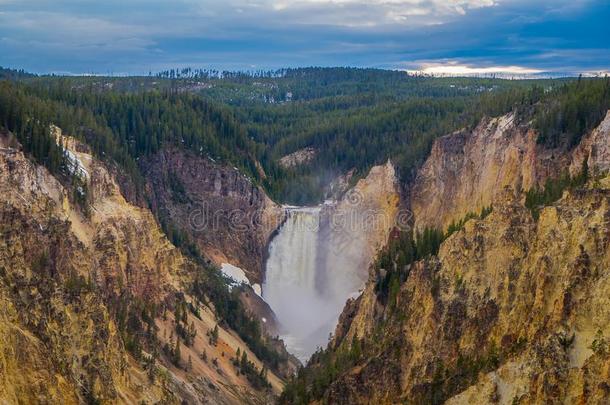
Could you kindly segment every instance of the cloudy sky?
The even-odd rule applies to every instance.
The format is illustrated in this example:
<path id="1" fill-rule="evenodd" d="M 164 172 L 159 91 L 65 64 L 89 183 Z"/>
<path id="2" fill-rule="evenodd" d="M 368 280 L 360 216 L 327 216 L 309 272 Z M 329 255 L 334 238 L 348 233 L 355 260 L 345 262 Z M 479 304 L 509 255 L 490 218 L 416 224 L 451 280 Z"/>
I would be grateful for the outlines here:
<path id="1" fill-rule="evenodd" d="M 610 71 L 610 0 L 0 0 L 0 66 L 20 68 L 39 73 L 141 74 L 173 67 L 194 67 L 241 70 L 302 66 L 353 66 L 416 70 L 439 74 L 475 74 L 556 75 Z"/>

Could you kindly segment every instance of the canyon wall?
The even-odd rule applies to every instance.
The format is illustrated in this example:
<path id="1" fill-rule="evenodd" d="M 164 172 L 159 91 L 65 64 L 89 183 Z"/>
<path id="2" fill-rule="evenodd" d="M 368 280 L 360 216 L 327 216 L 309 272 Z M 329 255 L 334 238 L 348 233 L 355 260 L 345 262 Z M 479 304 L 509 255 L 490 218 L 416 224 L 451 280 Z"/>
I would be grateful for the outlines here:
<path id="1" fill-rule="evenodd" d="M 210 158 L 175 148 L 167 148 L 140 163 L 147 181 L 147 193 L 153 210 L 163 220 L 192 240 L 205 255 L 217 264 L 230 263 L 243 269 L 252 283 L 261 283 L 263 279 L 263 264 L 269 239 L 283 220 L 283 210 L 267 196 L 263 190 L 235 168 L 214 162 Z"/>
<path id="2" fill-rule="evenodd" d="M 521 123 L 514 112 L 501 117 L 490 119 L 484 119 L 472 130 L 462 130 L 437 139 L 434 143 L 430 155 L 419 171 L 411 188 L 411 207 L 415 220 L 415 227 L 419 230 L 427 226 L 445 230 L 453 220 L 458 220 L 471 212 L 479 213 L 483 208 L 491 205 L 495 196 L 502 191 L 505 186 L 510 186 L 516 190 L 527 190 L 543 182 L 547 177 L 557 175 L 570 164 L 570 157 L 558 151 L 547 150 L 536 144 L 537 133 L 525 123 Z"/>
<path id="3" fill-rule="evenodd" d="M 348 272 L 347 279 L 351 276 L 357 277 L 359 284 L 366 279 L 369 266 L 377 253 L 387 242 L 390 232 L 396 225 L 400 207 L 400 198 L 398 188 L 398 181 L 394 167 L 389 160 L 386 164 L 372 167 L 366 177 L 358 181 L 355 186 L 345 192 L 336 203 L 323 205 L 320 217 L 320 232 L 323 243 L 318 254 L 320 265 L 329 260 L 333 260 L 334 256 L 340 254 L 344 259 L 344 263 L 331 265 L 336 271 Z"/>
<path id="4" fill-rule="evenodd" d="M 61 175 L 55 176 L 25 157 L 17 143 L 5 132 L 0 137 L 0 317 L 0 397 L 9 402 L 27 402 L 80 403 L 94 401 L 105 403 L 157 403 L 208 402 L 222 404 L 267 403 L 282 389 L 283 381 L 268 369 L 269 390 L 254 388 L 246 377 L 230 362 L 239 348 L 259 371 L 264 365 L 238 335 L 219 319 L 212 303 L 192 295 L 194 281 L 206 270 L 186 257 L 167 239 L 149 210 L 129 203 L 121 194 L 115 178 L 103 163 L 93 158 L 87 147 L 55 130 L 68 148 L 71 162 L 77 165 L 85 180 L 85 184 L 71 183 Z M 177 346 L 178 326 L 187 325 L 191 343 Z M 144 341 L 164 350 L 146 353 Z M 216 326 L 218 331 L 215 343 L 208 337 Z"/>
<path id="5" fill-rule="evenodd" d="M 610 273 L 610 189 L 610 178 L 605 178 L 603 187 L 578 191 L 568 195 L 554 206 L 544 209 L 537 224 L 516 198 L 512 189 L 494 200 L 494 211 L 485 220 L 472 220 L 443 244 L 438 256 L 413 264 L 396 298 L 397 308 L 392 312 L 380 306 L 370 285 L 350 310 L 358 314 L 349 318 L 349 310 L 343 315 L 350 331 L 344 342 L 362 339 L 375 355 L 341 376 L 329 388 L 326 399 L 332 403 L 394 403 L 404 401 L 418 403 L 512 403 L 604 403 L 610 394 L 610 353 L 606 348 L 610 331 Z M 376 325 L 380 318 L 387 319 L 381 332 Z M 596 338 L 602 348 L 595 349 Z"/>
<path id="6" fill-rule="evenodd" d="M 579 145 L 575 149 L 572 154 L 572 160 L 570 166 L 570 173 L 573 175 L 577 174 L 582 167 L 583 160 L 587 159 L 590 174 L 595 175 L 610 171 L 610 111 L 608 111 L 604 119 L 599 126 L 585 136 Z"/>
<path id="7" fill-rule="evenodd" d="M 375 403 L 443 403 L 454 404 L 487 403 L 513 404 L 550 403 L 605 404 L 610 396 L 610 273 L 610 184 L 608 152 L 610 144 L 610 113 L 596 129 L 583 137 L 581 144 L 571 151 L 546 150 L 535 143 L 536 134 L 524 124 L 516 125 L 512 115 L 484 121 L 472 132 L 457 132 L 436 141 L 431 155 L 418 174 L 409 196 L 418 229 L 425 227 L 444 227 L 470 213 L 493 204 L 493 211 L 483 219 L 472 219 L 442 243 L 438 254 L 400 268 L 372 269 L 363 294 L 347 303 L 328 349 L 338 358 L 350 352 L 355 364 L 338 374 L 324 392 L 323 401 L 340 404 Z M 574 176 L 581 171 L 586 156 L 590 178 L 585 186 L 568 191 L 558 201 L 542 209 L 537 220 L 524 205 L 524 190 L 569 170 Z M 379 276 L 394 271 L 405 276 L 389 303 L 380 297 Z M 317 366 L 315 361 L 310 367 L 314 373 Z"/>

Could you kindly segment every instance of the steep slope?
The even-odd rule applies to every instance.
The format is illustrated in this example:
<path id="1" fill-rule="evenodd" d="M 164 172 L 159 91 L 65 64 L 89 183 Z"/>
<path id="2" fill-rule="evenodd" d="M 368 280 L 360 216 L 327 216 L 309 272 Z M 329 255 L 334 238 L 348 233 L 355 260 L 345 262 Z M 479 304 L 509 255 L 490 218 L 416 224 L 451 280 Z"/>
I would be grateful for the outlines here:
<path id="1" fill-rule="evenodd" d="M 569 156 L 559 151 L 548 150 L 536 143 L 537 133 L 526 123 L 520 123 L 520 119 L 514 112 L 498 118 L 485 119 L 471 131 L 462 130 L 440 138 L 434 142 L 430 156 L 419 171 L 411 189 L 411 207 L 416 221 L 415 226 L 417 230 L 427 226 L 445 230 L 452 220 L 461 218 L 470 212 L 478 212 L 484 207 L 490 206 L 494 198 L 507 184 L 516 190 L 527 190 L 537 185 L 550 176 L 554 176 L 570 163 Z"/>
<path id="2" fill-rule="evenodd" d="M 111 320 L 108 309 L 99 295 L 92 291 L 90 285 L 92 261 L 85 246 L 93 241 L 93 229 L 77 211 L 72 211 L 64 187 L 43 168 L 33 165 L 18 150 L 4 146 L 0 156 L 2 200 L 2 245 L 1 252 L 3 311 L 3 357 L 5 363 L 1 397 L 11 402 L 49 400 L 75 404 L 87 397 L 108 400 L 121 397 L 123 391 L 135 391 L 135 384 L 129 384 L 121 370 L 127 369 L 138 375 L 130 366 L 115 323 Z M 163 397 L 159 388 L 149 392 L 152 397 Z M 69 217 L 79 220 L 66 221 Z"/>
<path id="3" fill-rule="evenodd" d="M 452 221 L 458 220 L 471 212 L 478 212 L 492 204 L 494 198 L 507 185 L 518 191 L 524 191 L 543 184 L 546 179 L 558 177 L 564 170 L 575 176 L 582 168 L 583 160 L 587 159 L 589 167 L 601 173 L 610 169 L 610 143 L 607 138 L 610 133 L 610 111 L 597 128 L 586 135 L 578 146 L 571 152 L 561 149 L 549 149 L 537 142 L 538 133 L 531 129 L 530 123 L 522 123 L 515 113 L 492 119 L 485 119 L 471 131 L 464 130 L 442 137 L 435 141 L 430 155 L 418 173 L 410 191 L 410 204 L 415 220 L 415 228 L 434 227 L 445 230 Z"/>
<path id="4" fill-rule="evenodd" d="M 262 370 L 263 364 L 243 340 L 218 315 L 202 283 L 197 290 L 192 287 L 206 271 L 186 257 L 167 240 L 150 211 L 130 204 L 122 196 L 115 180 L 104 165 L 92 157 L 87 148 L 55 129 L 55 136 L 68 148 L 71 163 L 85 179 L 84 188 L 72 190 L 46 170 L 27 159 L 9 134 L 3 133 L 0 142 L 0 296 L 3 304 L 0 312 L 1 356 L 0 397 L 9 403 L 27 402 L 80 403 L 89 401 L 114 402 L 210 402 L 222 404 L 267 403 L 281 388 L 282 382 L 270 369 L 266 374 L 271 388 L 255 388 L 243 368 L 248 361 L 254 370 Z M 240 368 L 229 362 L 238 349 L 248 357 Z M 75 204 L 74 192 L 87 201 L 83 205 Z"/>
<path id="5" fill-rule="evenodd" d="M 604 173 L 610 171 L 610 111 L 608 111 L 604 119 L 599 126 L 585 136 L 572 154 L 572 162 L 570 166 L 570 173 L 575 174 L 581 169 L 583 160 L 587 160 L 588 164 L 593 174 Z"/>
<path id="6" fill-rule="evenodd" d="M 267 197 L 263 190 L 235 168 L 217 163 L 208 158 L 199 156 L 193 153 L 175 148 L 169 148 L 159 152 L 142 162 L 143 172 L 148 181 L 148 191 L 153 210 L 179 232 L 186 234 L 189 239 L 195 242 L 199 249 L 218 264 L 230 263 L 243 269 L 252 283 L 261 283 L 263 278 L 263 263 L 269 238 L 283 220 L 283 212 L 280 207 Z"/>
<path id="7" fill-rule="evenodd" d="M 610 189 L 580 190 L 568 195 L 555 206 L 544 209 L 537 224 L 527 210 L 511 194 L 495 200 L 495 210 L 485 220 L 468 222 L 463 230 L 452 236 L 443 244 L 437 257 L 415 263 L 407 269 L 408 278 L 401 286 L 393 307 L 380 307 L 373 290 L 367 290 L 356 304 L 357 311 L 370 311 L 369 318 L 357 318 L 351 323 L 345 344 L 361 338 L 367 357 L 341 376 L 329 388 L 325 398 L 331 403 L 391 403 L 399 401 L 419 403 L 440 403 L 475 384 L 451 403 L 546 403 L 557 401 L 601 403 L 610 395 L 609 377 L 610 359 L 607 349 L 590 350 L 597 331 L 607 338 L 610 334 L 609 292 L 610 286 L 610 233 Z M 378 303 L 372 308 L 365 304 Z"/>
<path id="8" fill-rule="evenodd" d="M 372 167 L 367 176 L 361 179 L 338 200 L 336 204 L 323 204 L 320 219 L 319 244 L 317 254 L 318 266 L 326 266 L 334 270 L 328 276 L 333 277 L 336 273 L 343 272 L 348 273 L 340 279 L 347 280 L 356 279 L 355 285 L 361 284 L 367 277 L 367 270 L 379 250 L 383 247 L 396 223 L 399 212 L 399 202 L 398 181 L 393 164 L 389 160 L 386 164 Z M 322 279 L 317 281 L 324 284 L 326 280 Z"/>
<path id="9" fill-rule="evenodd" d="M 610 396 L 610 250 L 610 181 L 607 149 L 610 144 L 609 116 L 572 151 L 547 150 L 535 143 L 536 134 L 522 124 L 507 132 L 497 128 L 511 128 L 512 115 L 493 120 L 485 120 L 471 133 L 455 133 L 438 140 L 428 161 L 421 170 L 410 193 L 417 228 L 444 226 L 486 206 L 493 205 L 493 211 L 483 219 L 471 219 L 441 244 L 437 254 L 410 261 L 403 256 L 418 258 L 418 244 L 406 242 L 396 251 L 391 241 L 384 259 L 372 267 L 364 293 L 347 304 L 328 349 L 318 353 L 281 398 L 286 403 L 304 403 L 363 404 L 426 403 L 439 404 L 500 403 L 504 404 L 555 403 L 605 404 Z M 585 186 L 566 191 L 561 199 L 541 209 L 537 220 L 525 205 L 524 191 L 569 170 L 574 174 L 580 173 L 586 156 L 590 179 Z"/>

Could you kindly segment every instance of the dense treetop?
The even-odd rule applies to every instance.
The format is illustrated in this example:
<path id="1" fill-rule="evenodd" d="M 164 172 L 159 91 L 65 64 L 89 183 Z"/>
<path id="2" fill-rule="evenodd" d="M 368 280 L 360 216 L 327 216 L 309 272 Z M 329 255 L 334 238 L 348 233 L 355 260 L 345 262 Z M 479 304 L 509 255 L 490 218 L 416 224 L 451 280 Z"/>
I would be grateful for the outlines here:
<path id="1" fill-rule="evenodd" d="M 405 72 L 346 68 L 310 68 L 242 73 L 187 69 L 176 69 L 145 77 L 72 77 L 38 76 L 7 69 L 0 69 L 1 125 L 20 134 L 27 144 L 36 144 L 35 156 L 52 155 L 54 146 L 36 139 L 45 134 L 44 126 L 53 123 L 90 144 L 97 156 L 117 162 L 139 183 L 138 159 L 171 144 L 238 167 L 255 182 L 263 185 L 275 200 L 296 204 L 309 204 L 322 200 L 325 186 L 338 175 L 356 168 L 356 177 L 364 175 L 371 166 L 392 159 L 405 181 L 426 157 L 434 138 L 461 128 L 473 126 L 483 115 L 496 116 L 517 108 L 534 121 L 540 132 L 540 143 L 552 147 L 570 147 L 576 144 L 582 134 L 596 125 L 610 107 L 608 79 L 508 80 L 489 78 L 436 78 L 410 75 Z M 309 164 L 287 169 L 278 165 L 280 157 L 306 147 L 312 147 L 318 152 Z M 49 156 L 50 166 L 57 159 Z"/>

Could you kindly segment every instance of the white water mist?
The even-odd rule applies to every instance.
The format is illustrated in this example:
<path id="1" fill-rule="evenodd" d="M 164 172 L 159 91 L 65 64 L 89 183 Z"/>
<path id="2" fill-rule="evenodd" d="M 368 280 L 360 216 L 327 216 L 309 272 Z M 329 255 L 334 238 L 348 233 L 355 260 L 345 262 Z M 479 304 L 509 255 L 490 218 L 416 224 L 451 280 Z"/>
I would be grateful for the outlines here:
<path id="1" fill-rule="evenodd" d="M 266 280 L 263 286 L 263 296 L 274 311 L 280 323 L 288 349 L 304 362 L 318 348 L 326 345 L 329 334 L 333 332 L 340 313 L 347 298 L 362 286 L 366 277 L 366 268 L 362 271 L 362 261 L 366 255 L 365 241 L 347 232 L 338 232 L 330 227 L 328 219 L 320 206 L 311 208 L 288 208 L 286 221 L 270 244 L 266 270 Z"/>

